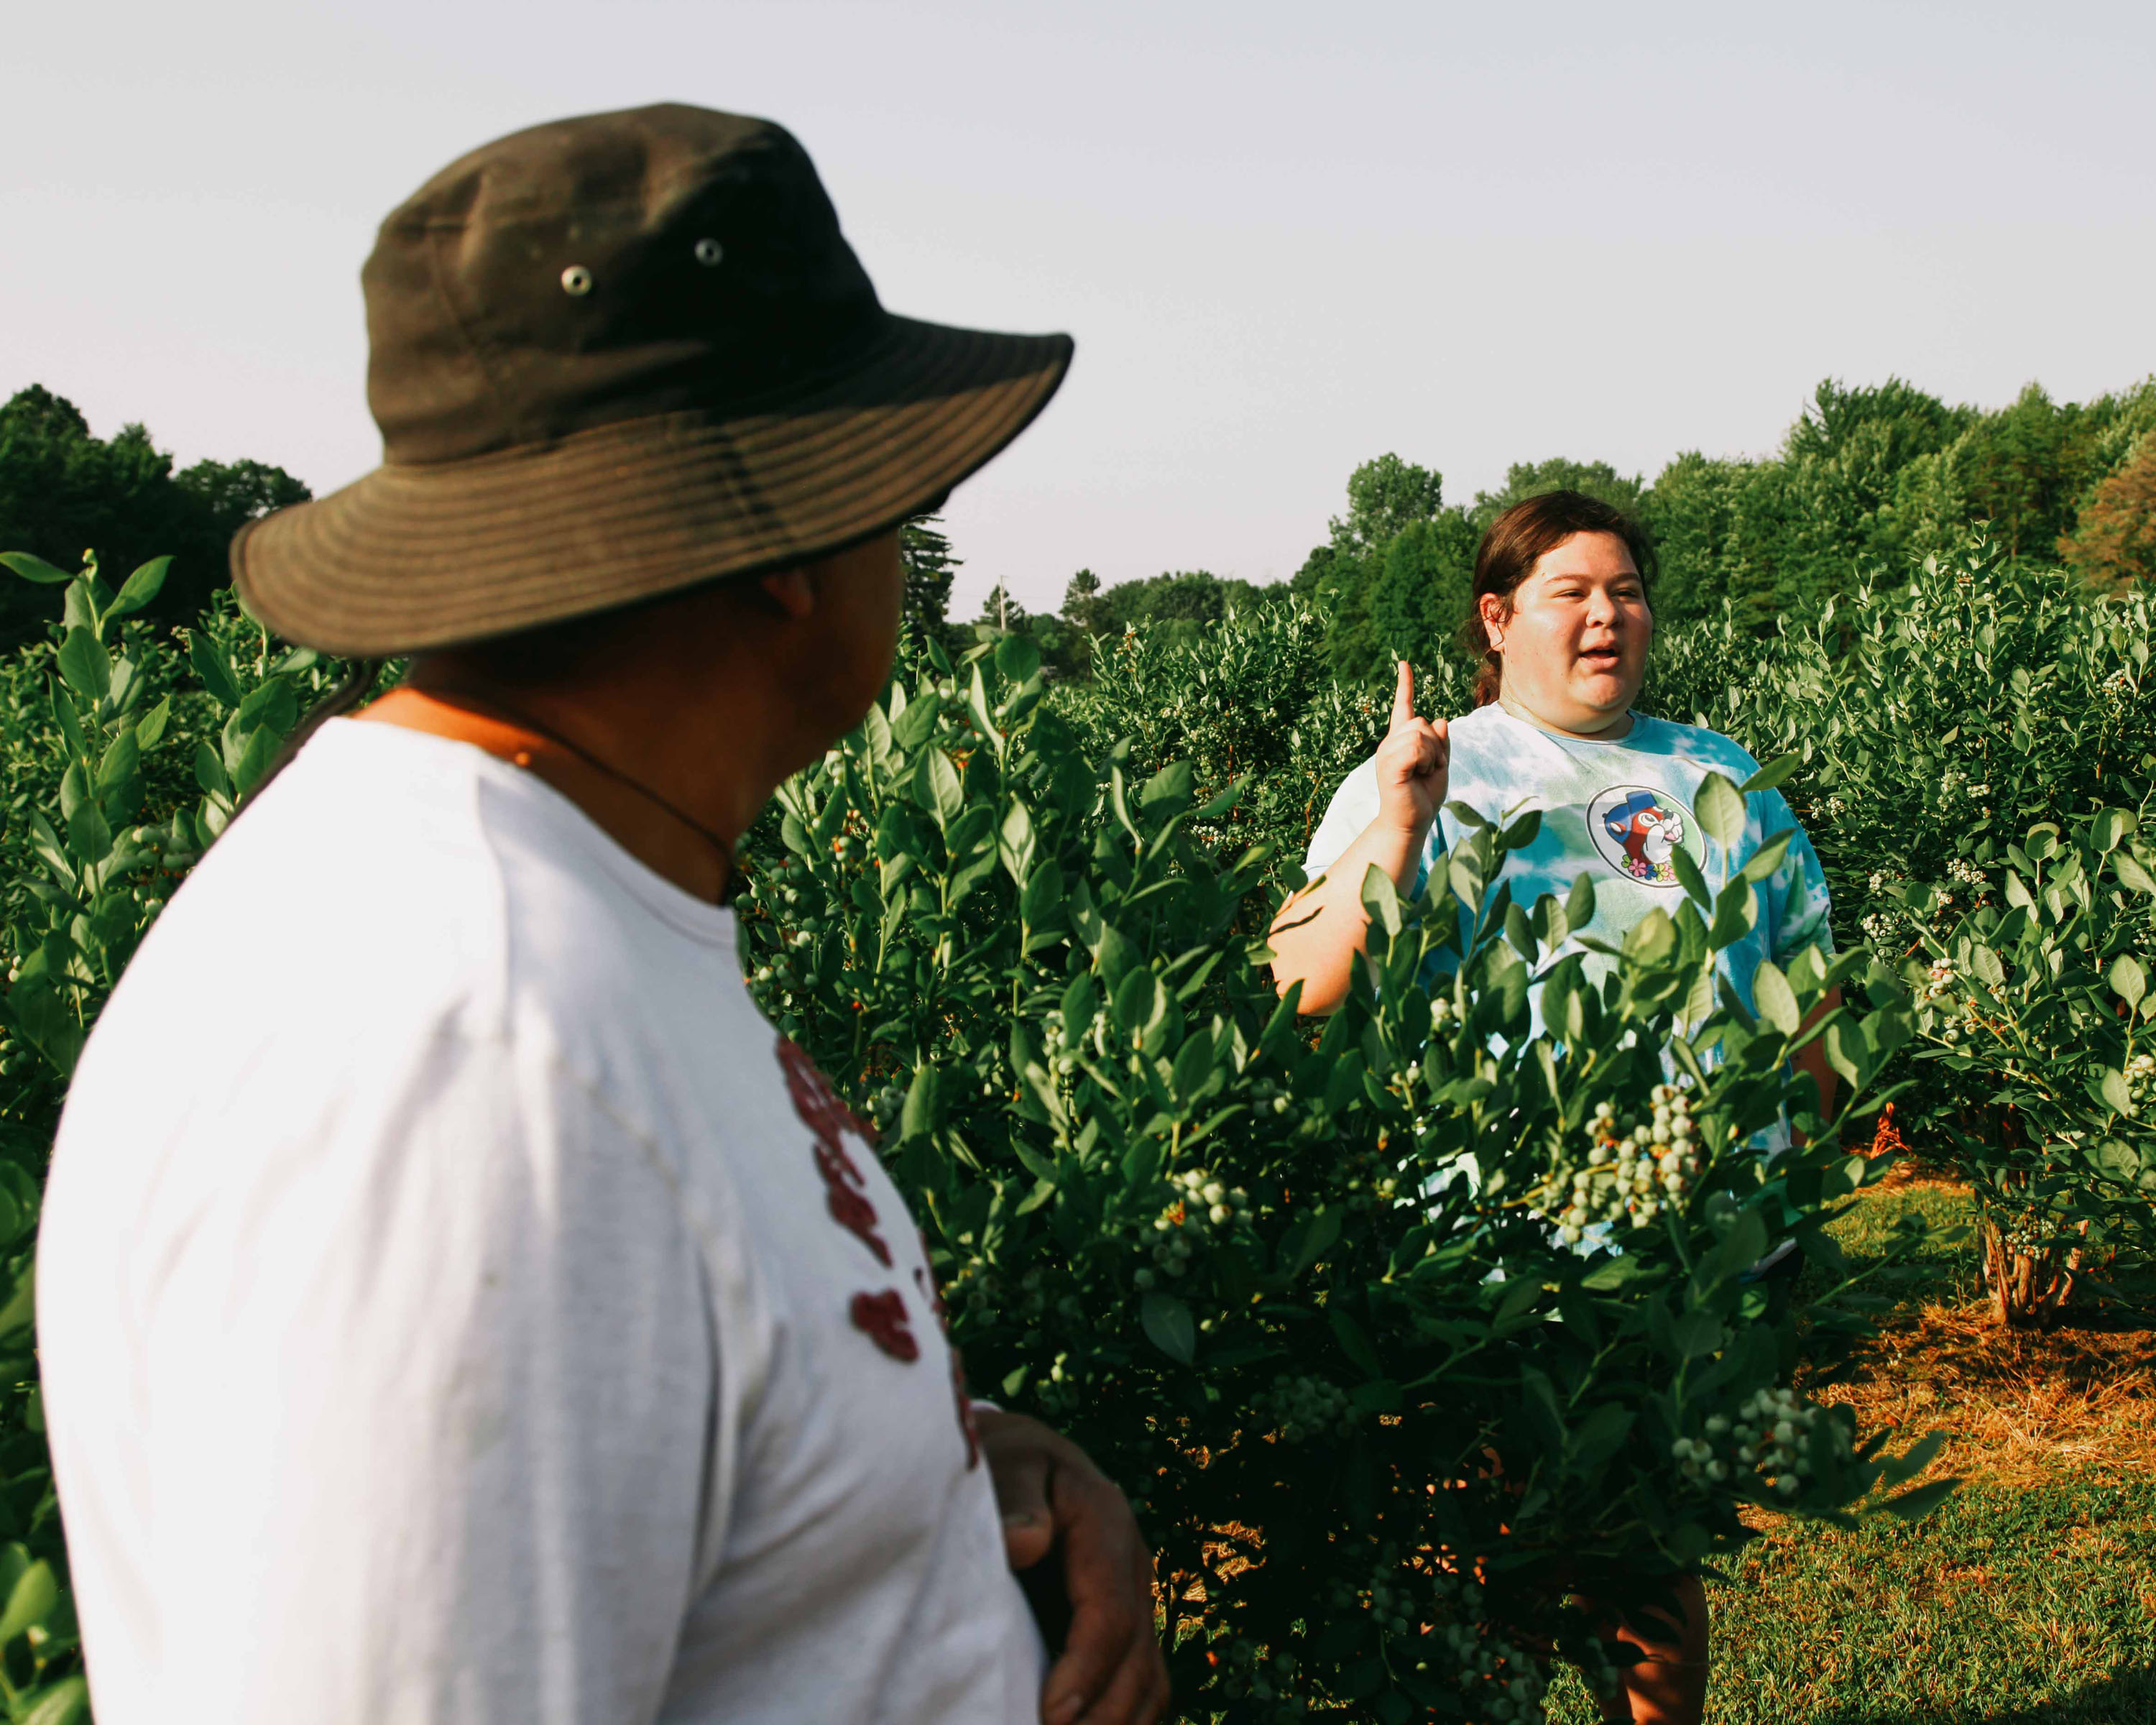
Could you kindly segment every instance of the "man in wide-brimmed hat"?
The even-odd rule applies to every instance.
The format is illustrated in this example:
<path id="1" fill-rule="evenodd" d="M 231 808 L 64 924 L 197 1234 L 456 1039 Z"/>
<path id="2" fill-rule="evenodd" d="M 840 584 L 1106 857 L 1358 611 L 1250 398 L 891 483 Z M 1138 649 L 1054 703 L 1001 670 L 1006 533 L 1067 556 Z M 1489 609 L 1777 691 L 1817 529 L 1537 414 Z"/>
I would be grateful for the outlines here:
<path id="1" fill-rule="evenodd" d="M 1098 1722 L 1155 1719 L 1167 1701 L 1144 1549 L 1122 1494 L 1060 1438 L 965 1398 L 917 1233 L 852 1117 L 745 993 L 725 896 L 737 839 L 776 786 L 857 723 L 888 673 L 901 608 L 897 528 L 1017 436 L 1056 389 L 1071 344 L 914 323 L 882 310 L 798 143 L 770 123 L 674 105 L 565 121 L 505 138 L 445 169 L 385 222 L 364 276 L 383 466 L 344 491 L 261 521 L 234 547 L 235 578 L 250 609 L 288 639 L 366 661 L 413 655 L 407 682 L 359 716 L 325 723 L 199 865 L 142 946 L 87 1046 L 61 1127 L 41 1245 L 39 1311 L 51 1440 L 100 1725 L 192 1719 L 335 1725 L 439 1722 Z M 1056 1563 L 1073 1609 L 1067 1643 L 1052 1661 L 1011 1569 Z"/>

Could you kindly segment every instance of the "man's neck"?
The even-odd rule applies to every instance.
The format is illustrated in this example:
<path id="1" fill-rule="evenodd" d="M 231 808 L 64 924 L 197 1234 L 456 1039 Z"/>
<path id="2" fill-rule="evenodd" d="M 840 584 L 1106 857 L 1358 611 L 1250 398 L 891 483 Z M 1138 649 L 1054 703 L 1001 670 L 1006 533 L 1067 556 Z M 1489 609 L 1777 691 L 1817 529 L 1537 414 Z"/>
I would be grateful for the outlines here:
<path id="1" fill-rule="evenodd" d="M 719 902 L 732 875 L 732 845 L 771 793 L 747 764 L 755 752 L 747 747 L 716 761 L 707 750 L 691 757 L 681 747 L 684 733 L 730 735 L 725 726 L 684 725 L 680 706 L 654 700 L 618 711 L 613 702 L 552 699 L 536 691 L 498 690 L 460 675 L 456 665 L 423 660 L 406 684 L 367 708 L 360 717 L 465 742 L 532 773 L 574 803 L 608 835 L 655 873 L 698 898 Z M 660 714 L 667 718 L 663 735 L 647 734 Z"/>
<path id="2" fill-rule="evenodd" d="M 1629 708 L 1618 715 L 1600 729 L 1571 728 L 1552 723 L 1515 696 L 1501 690 L 1498 696 L 1499 704 L 1506 712 L 1526 723 L 1551 733 L 1584 740 L 1616 741 L 1628 734 L 1635 721 Z"/>

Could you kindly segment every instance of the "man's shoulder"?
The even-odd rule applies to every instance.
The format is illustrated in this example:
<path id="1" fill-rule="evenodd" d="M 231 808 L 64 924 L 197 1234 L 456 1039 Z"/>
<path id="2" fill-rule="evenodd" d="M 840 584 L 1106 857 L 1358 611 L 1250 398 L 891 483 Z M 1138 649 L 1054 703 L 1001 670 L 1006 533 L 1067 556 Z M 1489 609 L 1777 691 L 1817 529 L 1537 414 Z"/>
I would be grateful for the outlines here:
<path id="1" fill-rule="evenodd" d="M 286 1048 L 317 1042 L 331 1060 L 360 1031 L 377 1045 L 445 1025 L 480 1037 L 509 1034 L 516 1015 L 573 1022 L 634 1012 L 649 989 L 649 969 L 671 949 L 642 930 L 649 916 L 593 861 L 573 810 L 536 782 L 465 745 L 383 726 L 345 724 L 327 727 L 218 842 L 168 905 L 116 993 L 111 1009 L 123 1023 L 140 1012 L 162 1018 L 190 1000 L 214 1000 L 228 1033 Z"/>

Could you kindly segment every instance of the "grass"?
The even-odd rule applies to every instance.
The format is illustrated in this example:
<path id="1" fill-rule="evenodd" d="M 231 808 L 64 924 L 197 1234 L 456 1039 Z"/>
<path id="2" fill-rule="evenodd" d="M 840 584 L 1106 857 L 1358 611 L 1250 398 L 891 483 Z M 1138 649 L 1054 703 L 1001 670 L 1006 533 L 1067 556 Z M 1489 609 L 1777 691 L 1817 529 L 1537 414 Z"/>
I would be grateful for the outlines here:
<path id="1" fill-rule="evenodd" d="M 1861 1430 L 1897 1427 L 1897 1445 L 1941 1429 L 1948 1438 L 1934 1470 L 1965 1482 L 1939 1509 L 1912 1524 L 1875 1516 L 1851 1532 L 1760 1517 L 1760 1533 L 1711 1589 L 1715 1654 L 1707 1717 L 1719 1725 L 2156 1725 L 2156 1332 L 2146 1314 L 2096 1310 L 2048 1334 L 1999 1332 L 1981 1303 L 1967 1243 L 1934 1245 L 1878 1279 L 1892 1301 L 1877 1338 L 1839 1369 L 1814 1378 L 1816 1394 L 1857 1407 Z M 1970 1221 L 1967 1194 L 1942 1183 L 1905 1176 L 1870 1193 L 1836 1230 L 1853 1263 L 1877 1260 L 1899 1218 L 1913 1211 L 1941 1229 Z M 1553 1697 L 1553 1717 L 1565 1725 L 1587 1725 L 1597 1717 L 1584 1690 L 1568 1677 Z"/>

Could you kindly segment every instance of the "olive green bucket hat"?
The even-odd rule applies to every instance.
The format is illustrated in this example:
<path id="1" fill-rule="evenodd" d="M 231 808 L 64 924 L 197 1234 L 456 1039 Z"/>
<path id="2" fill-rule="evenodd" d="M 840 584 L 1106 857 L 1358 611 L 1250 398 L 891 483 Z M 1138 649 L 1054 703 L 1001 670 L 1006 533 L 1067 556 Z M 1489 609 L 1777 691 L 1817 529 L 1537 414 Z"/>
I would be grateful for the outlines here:
<path id="1" fill-rule="evenodd" d="M 821 557 L 889 529 L 930 504 L 989 459 L 1030 423 L 1060 385 L 1073 351 L 1068 336 L 986 333 L 916 321 L 884 311 L 799 143 L 771 122 L 670 104 L 547 124 L 488 145 L 444 170 L 385 221 L 362 274 L 370 342 L 368 401 L 384 440 L 383 465 L 341 490 L 254 522 L 232 546 L 234 578 L 249 610 L 290 640 L 336 654 L 379 657 L 500 635 Z"/>

